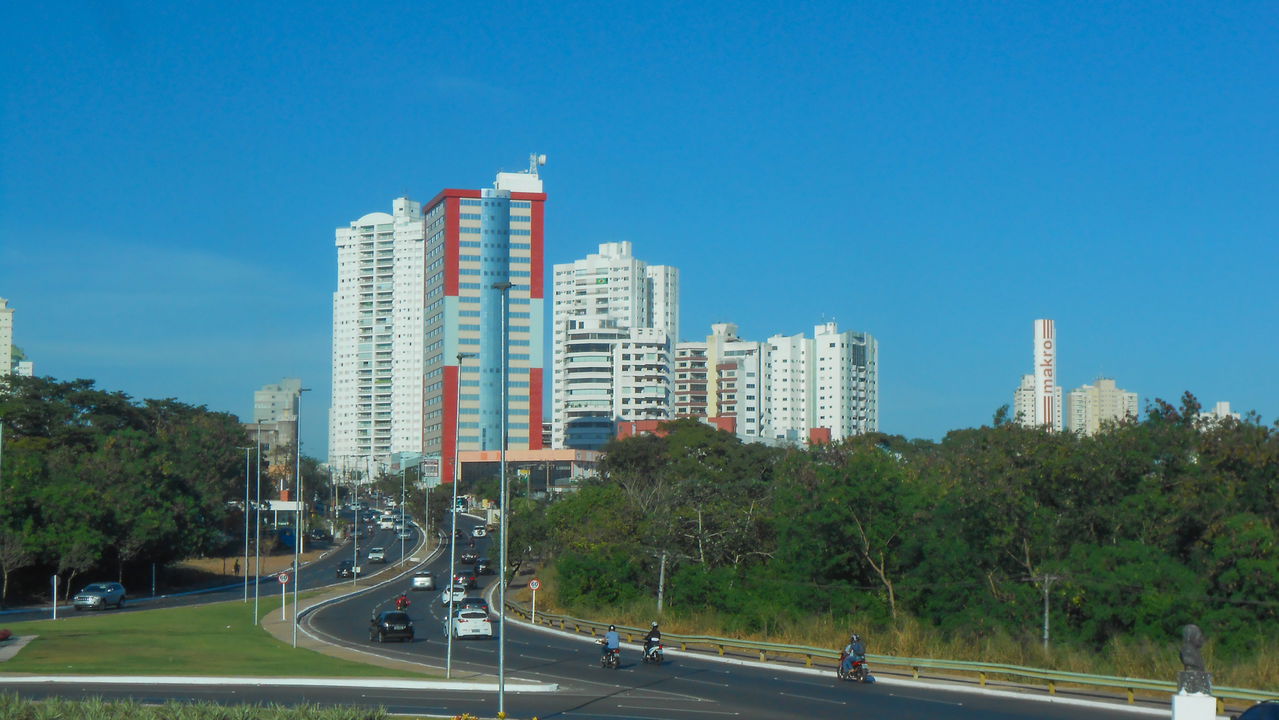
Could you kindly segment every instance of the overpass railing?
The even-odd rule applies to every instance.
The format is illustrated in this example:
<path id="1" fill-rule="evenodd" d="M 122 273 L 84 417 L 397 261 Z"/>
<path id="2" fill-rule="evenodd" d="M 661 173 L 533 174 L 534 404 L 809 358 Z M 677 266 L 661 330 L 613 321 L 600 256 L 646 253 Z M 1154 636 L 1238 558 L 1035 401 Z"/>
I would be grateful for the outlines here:
<path id="1" fill-rule="evenodd" d="M 1171 695 L 1179 691 L 1175 682 L 1125 677 L 1096 675 L 996 663 L 868 654 L 868 659 L 877 666 L 897 668 L 917 679 L 928 671 L 960 674 L 960 680 L 986 688 L 991 680 L 1008 680 L 1044 690 L 1051 696 L 1067 688 L 1094 688 L 1123 691 L 1129 704 L 1136 703 L 1138 691 Z M 813 667 L 816 660 L 838 661 L 841 651 L 835 649 L 698 635 L 687 635 L 663 632 L 662 641 L 668 647 L 676 645 L 685 651 L 745 654 L 762 662 L 779 661 L 803 662 L 806 667 Z M 609 624 L 539 610 L 536 617 L 536 624 L 576 633 L 601 636 Z M 1229 700 L 1249 703 L 1278 697 L 1279 693 L 1214 685 L 1213 693 L 1217 700 L 1219 712 L 1224 712 L 1224 701 Z M 635 642 L 647 634 L 648 628 L 616 625 L 617 631 L 629 642 Z M 529 606 L 508 600 L 508 610 L 527 620 L 532 620 Z"/>

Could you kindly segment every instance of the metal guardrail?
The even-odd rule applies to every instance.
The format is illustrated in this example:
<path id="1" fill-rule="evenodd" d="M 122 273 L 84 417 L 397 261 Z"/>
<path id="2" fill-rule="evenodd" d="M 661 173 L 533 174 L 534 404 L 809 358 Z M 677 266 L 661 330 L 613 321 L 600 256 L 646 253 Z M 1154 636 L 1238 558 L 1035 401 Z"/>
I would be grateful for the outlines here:
<path id="1" fill-rule="evenodd" d="M 976 675 L 975 683 L 984 688 L 993 678 L 1009 678 L 1043 684 L 1049 695 L 1056 695 L 1060 685 L 1105 688 L 1125 691 L 1128 704 L 1135 704 L 1137 690 L 1174 694 L 1178 691 L 1177 683 L 1148 679 L 1095 675 L 1004 664 L 973 661 L 959 661 L 867 654 L 868 659 L 877 665 L 907 669 L 913 678 L 919 679 L 921 670 L 958 672 Z M 805 667 L 813 667 L 815 659 L 838 661 L 841 652 L 834 649 L 707 636 L 662 633 L 663 643 L 678 644 L 681 650 L 708 648 L 723 657 L 728 649 L 757 653 L 761 662 L 769 662 L 769 656 L 803 658 Z M 541 611 L 537 615 L 537 624 L 596 636 L 607 628 L 609 624 L 563 615 Z M 1253 702 L 1279 697 L 1279 693 L 1214 685 L 1213 693 L 1217 700 L 1218 712 L 1223 713 L 1225 700 Z M 648 633 L 647 628 L 616 625 L 618 632 L 630 643 Z M 507 609 L 525 618 L 532 619 L 528 606 L 508 600 Z"/>

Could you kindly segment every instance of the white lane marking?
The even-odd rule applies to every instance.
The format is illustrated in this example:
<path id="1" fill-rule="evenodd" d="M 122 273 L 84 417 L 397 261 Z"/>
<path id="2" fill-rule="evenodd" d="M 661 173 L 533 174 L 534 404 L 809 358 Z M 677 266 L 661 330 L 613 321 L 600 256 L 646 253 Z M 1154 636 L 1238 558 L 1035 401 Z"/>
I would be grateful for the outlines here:
<path id="1" fill-rule="evenodd" d="M 832 687 L 832 683 L 817 683 L 809 682 L 788 678 L 774 677 L 773 680 L 779 682 L 783 682 L 795 684 L 809 685 L 810 686 L 826 688 Z"/>
<path id="2" fill-rule="evenodd" d="M 887 693 L 891 696 L 913 701 L 958 706 L 963 706 L 963 703 L 959 702 L 954 702 L 925 698 L 921 698 L 908 695 L 902 695 L 894 693 Z"/>
<path id="3" fill-rule="evenodd" d="M 820 698 L 783 692 L 779 692 L 780 695 L 784 695 L 799 698 L 806 700 L 813 701 L 825 702 L 833 704 L 847 705 L 846 701 L 831 700 Z"/>
<path id="4" fill-rule="evenodd" d="M 671 712 L 692 713 L 724 715 L 739 715 L 739 712 L 704 710 L 699 710 L 684 708 L 670 708 L 646 706 L 625 705 L 618 703 L 617 708 L 625 708 L 649 710 L 655 710 Z"/>
<path id="5" fill-rule="evenodd" d="M 729 687 L 729 683 L 722 683 L 696 679 L 679 677 L 673 677 L 672 680 L 679 681 L 701 684 L 712 685 L 722 687 Z"/>

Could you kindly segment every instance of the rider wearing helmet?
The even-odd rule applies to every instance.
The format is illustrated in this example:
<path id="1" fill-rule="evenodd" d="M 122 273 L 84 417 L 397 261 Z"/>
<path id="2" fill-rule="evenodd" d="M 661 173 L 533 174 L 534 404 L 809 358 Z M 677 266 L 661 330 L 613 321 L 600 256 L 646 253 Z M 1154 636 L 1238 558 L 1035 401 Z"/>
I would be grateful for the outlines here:
<path id="1" fill-rule="evenodd" d="M 407 593 L 402 593 L 394 599 L 394 603 L 396 610 L 407 610 L 410 603 Z"/>
<path id="2" fill-rule="evenodd" d="M 651 624 L 651 629 L 645 637 L 644 649 L 646 655 L 653 646 L 660 644 L 661 634 L 658 628 L 658 623 L 654 620 Z"/>
<path id="3" fill-rule="evenodd" d="M 616 630 L 615 626 L 610 624 L 608 630 L 601 642 L 602 648 L 602 654 L 606 654 L 610 652 L 617 651 L 620 647 L 620 637 Z"/>
<path id="4" fill-rule="evenodd" d="M 848 644 L 844 647 L 843 652 L 844 657 L 841 664 L 841 668 L 844 673 L 850 672 L 855 661 L 865 659 L 865 647 L 859 635 L 854 632 L 850 637 Z"/>

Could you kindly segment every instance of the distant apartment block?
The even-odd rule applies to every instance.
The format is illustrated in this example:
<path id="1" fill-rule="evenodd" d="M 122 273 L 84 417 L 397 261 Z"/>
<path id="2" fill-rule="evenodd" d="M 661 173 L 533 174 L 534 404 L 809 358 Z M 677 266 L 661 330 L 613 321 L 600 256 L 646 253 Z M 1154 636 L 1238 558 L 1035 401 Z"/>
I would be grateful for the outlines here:
<path id="1" fill-rule="evenodd" d="M 767 436 L 767 374 L 771 347 L 768 343 L 744 340 L 737 336 L 738 327 L 731 323 L 715 323 L 705 341 L 682 342 L 677 345 L 675 374 L 676 392 L 676 415 L 680 417 L 717 418 L 718 424 L 747 439 Z"/>
<path id="2" fill-rule="evenodd" d="M 1197 416 L 1199 421 L 1204 424 L 1214 424 L 1228 420 L 1241 421 L 1242 417 L 1240 413 L 1232 412 L 1230 403 L 1227 401 L 1220 401 L 1215 404 L 1213 409 L 1209 411 L 1201 412 Z"/>
<path id="3" fill-rule="evenodd" d="M 671 418 L 672 388 L 671 347 L 679 331 L 678 270 L 673 267 L 649 264 L 634 257 L 631 242 L 601 243 L 599 251 L 575 262 L 555 265 L 553 278 L 552 403 L 552 447 L 596 450 L 614 436 L 617 420 Z"/>
<path id="4" fill-rule="evenodd" d="M 1137 393 L 1118 389 L 1113 379 L 1099 378 L 1094 385 L 1086 384 L 1069 393 L 1070 418 L 1069 429 L 1073 432 L 1087 436 L 1093 435 L 1100 431 L 1104 425 L 1138 417 L 1139 409 Z"/>
<path id="5" fill-rule="evenodd" d="M 296 378 L 284 378 L 279 383 L 266 385 L 254 392 L 254 407 L 253 418 L 254 422 L 271 422 L 285 420 L 296 420 L 299 409 L 299 402 L 302 389 L 301 379 Z"/>
<path id="6" fill-rule="evenodd" d="M 1035 421 L 1037 402 L 1037 395 L 1035 389 L 1035 374 L 1022 375 L 1021 384 L 1014 393 L 1013 412 L 1013 421 L 1031 428 L 1038 426 Z M 1061 429 L 1063 420 L 1063 391 L 1058 385 L 1054 390 L 1054 415 L 1052 423 L 1052 427 Z"/>
<path id="7" fill-rule="evenodd" d="M 527 171 L 498 173 L 492 189 L 444 189 L 425 205 L 402 197 L 394 201 L 392 213 L 373 212 L 336 231 L 338 255 L 338 290 L 334 293 L 333 394 L 329 430 L 329 463 L 335 468 L 361 468 L 370 473 L 389 466 L 394 455 L 439 456 L 443 481 L 453 478 L 453 460 L 458 450 L 499 450 L 505 425 L 508 448 L 541 449 L 542 405 L 543 228 L 545 195 L 535 155 Z M 503 424 L 501 377 L 504 354 L 507 368 L 506 418 Z"/>
<path id="8" fill-rule="evenodd" d="M 829 437 L 832 441 L 879 430 L 879 406 L 878 343 L 870 334 L 851 331 L 840 332 L 836 323 L 830 322 L 814 327 L 814 338 L 776 335 L 768 339 L 771 358 L 769 363 L 767 400 L 769 436 L 789 442 L 804 442 L 811 437 Z"/>

